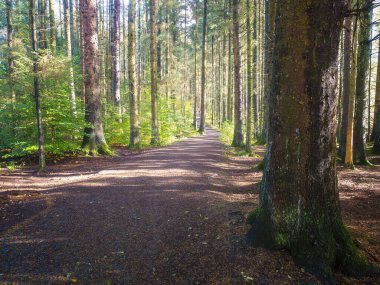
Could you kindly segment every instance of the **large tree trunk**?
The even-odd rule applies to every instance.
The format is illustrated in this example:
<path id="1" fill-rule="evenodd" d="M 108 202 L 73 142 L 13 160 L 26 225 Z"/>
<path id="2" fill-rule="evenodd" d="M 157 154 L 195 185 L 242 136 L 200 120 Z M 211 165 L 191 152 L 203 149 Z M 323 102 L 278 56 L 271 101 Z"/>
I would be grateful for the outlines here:
<path id="1" fill-rule="evenodd" d="M 269 103 L 269 126 L 267 152 L 264 174 L 258 209 L 252 217 L 252 229 L 249 236 L 253 242 L 271 247 L 281 247 L 289 249 L 297 263 L 303 266 L 309 271 L 315 273 L 327 283 L 331 277 L 331 269 L 337 267 L 347 272 L 361 269 L 367 264 L 358 258 L 354 243 L 343 226 L 340 210 L 336 171 L 336 117 L 337 98 L 336 94 L 337 80 L 337 61 L 340 31 L 343 18 L 344 0 L 335 1 L 325 0 L 307 2 L 303 1 L 284 0 L 276 2 L 276 30 L 273 60 L 273 73 Z"/>
<path id="2" fill-rule="evenodd" d="M 343 69 L 343 87 L 342 110 L 343 108 L 342 115 L 341 128 L 340 132 L 339 141 L 339 148 L 338 152 L 340 157 L 345 161 L 346 146 L 347 130 L 348 110 L 349 106 L 350 90 L 350 66 L 351 62 L 352 42 L 352 17 L 348 16 L 345 20 L 344 39 L 344 45 L 343 56 L 344 60 Z M 348 0 L 347 7 L 351 7 L 351 0 Z"/>
<path id="3" fill-rule="evenodd" d="M 71 99 L 73 112 L 75 115 L 76 111 L 76 97 L 75 93 L 74 74 L 72 60 L 72 53 L 71 34 L 71 30 L 69 9 L 68 0 L 63 0 L 64 12 L 64 22 L 65 28 L 66 42 L 66 46 L 67 56 L 69 60 L 70 68 L 69 66 L 70 80 L 70 89 Z"/>
<path id="4" fill-rule="evenodd" d="M 54 8 L 54 0 L 49 0 L 49 10 L 50 28 L 50 32 L 51 50 L 53 56 L 57 55 L 56 54 L 57 46 L 57 35 L 55 19 Z"/>
<path id="5" fill-rule="evenodd" d="M 232 10 L 233 16 L 233 42 L 234 64 L 234 135 L 232 145 L 235 146 L 243 146 L 244 144 L 242 125 L 243 125 L 242 118 L 242 105 L 241 82 L 241 76 L 240 71 L 241 67 L 240 44 L 239 36 L 240 36 L 239 10 L 239 0 L 233 0 Z"/>
<path id="6" fill-rule="evenodd" d="M 207 22 L 207 0 L 203 0 L 203 14 L 202 33 L 203 31 L 202 38 L 202 52 L 201 73 L 201 108 L 199 132 L 202 133 L 205 131 L 205 115 L 206 109 L 205 107 L 206 103 L 205 84 L 206 86 L 205 79 L 205 74 L 206 48 L 206 44 Z"/>
<path id="7" fill-rule="evenodd" d="M 360 20 L 360 24 L 358 38 L 359 47 L 358 47 L 357 70 L 356 84 L 355 105 L 354 127 L 353 138 L 353 146 L 354 164 L 368 164 L 366 153 L 366 143 L 364 131 L 365 103 L 366 104 L 367 87 L 366 80 L 368 78 L 369 66 L 369 60 L 371 55 L 370 42 L 371 19 L 372 1 L 362 0 L 360 7 L 364 7 L 364 11 Z"/>
<path id="8" fill-rule="evenodd" d="M 103 154 L 111 154 L 104 137 L 101 115 L 101 109 L 99 89 L 99 75 L 98 52 L 98 38 L 97 25 L 96 0 L 82 0 L 83 22 L 85 69 L 85 96 L 86 100 L 85 109 L 85 121 L 87 125 L 84 130 L 84 136 L 82 144 L 82 149 L 94 155 L 98 153 Z"/>
<path id="9" fill-rule="evenodd" d="M 139 143 L 139 126 L 138 103 L 138 89 L 136 75 L 136 21 L 135 17 L 136 11 L 136 1 L 130 1 L 128 11 L 128 73 L 129 89 L 130 111 L 130 147 L 137 147 Z"/>
<path id="10" fill-rule="evenodd" d="M 156 0 L 150 0 L 150 39 L 151 41 L 150 46 L 151 74 L 151 116 L 152 114 L 151 123 L 151 144 L 157 144 L 159 141 L 158 119 L 157 92 L 157 72 L 156 51 L 156 47 L 157 49 L 156 42 Z"/>
<path id="11" fill-rule="evenodd" d="M 37 132 L 38 145 L 39 167 L 39 172 L 44 170 L 46 166 L 45 157 L 44 139 L 43 128 L 42 115 L 40 103 L 39 83 L 38 72 L 38 54 L 37 56 L 38 51 L 37 36 L 36 28 L 35 9 L 35 5 L 34 0 L 29 0 L 29 16 L 31 35 L 31 39 L 32 49 L 34 53 L 33 56 L 33 61 L 34 83 L 34 94 L 36 114 Z"/>
<path id="12" fill-rule="evenodd" d="M 112 80 L 111 91 L 113 100 L 116 105 L 118 109 L 118 114 L 119 118 L 118 119 L 121 124 L 122 120 L 122 111 L 120 91 L 120 0 L 114 0 L 114 6 L 112 12 L 113 19 L 112 23 L 113 27 L 112 31 L 111 40 L 112 71 L 111 72 Z"/>

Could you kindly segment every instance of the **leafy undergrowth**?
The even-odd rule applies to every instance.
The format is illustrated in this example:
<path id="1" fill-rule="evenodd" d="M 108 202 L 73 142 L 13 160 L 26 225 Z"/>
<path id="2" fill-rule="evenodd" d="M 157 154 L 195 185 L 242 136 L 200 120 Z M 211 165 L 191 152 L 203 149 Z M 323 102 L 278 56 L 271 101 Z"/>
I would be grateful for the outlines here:
<path id="1" fill-rule="evenodd" d="M 236 147 L 232 146 L 233 134 L 234 130 L 234 126 L 232 122 L 225 121 L 221 126 L 220 128 L 214 127 L 217 128 L 220 132 L 220 141 L 225 145 L 226 149 L 226 155 L 229 156 L 238 156 L 245 157 L 252 156 L 255 158 L 260 158 L 261 156 L 255 153 L 255 146 L 265 144 L 258 140 L 253 140 L 252 142 L 251 153 L 248 153 L 245 148 L 246 147 Z"/>

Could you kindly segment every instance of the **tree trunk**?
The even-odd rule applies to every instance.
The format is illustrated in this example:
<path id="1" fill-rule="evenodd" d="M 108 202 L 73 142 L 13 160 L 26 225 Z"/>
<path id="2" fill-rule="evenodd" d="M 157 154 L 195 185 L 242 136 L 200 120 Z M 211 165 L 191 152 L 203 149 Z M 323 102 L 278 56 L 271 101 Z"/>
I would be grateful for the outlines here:
<path id="1" fill-rule="evenodd" d="M 206 51 L 206 44 L 207 22 L 207 0 L 203 0 L 203 14 L 202 33 L 203 31 L 202 38 L 202 52 L 201 73 L 201 109 L 201 113 L 199 131 L 200 133 L 204 133 L 205 129 L 205 119 L 206 113 L 205 115 L 206 110 L 205 105 L 206 105 L 205 82 L 205 75 L 206 69 L 205 71 Z"/>
<path id="2" fill-rule="evenodd" d="M 40 47 L 44 49 L 47 49 L 48 47 L 46 33 L 46 24 L 45 20 L 46 14 L 46 0 L 40 0 L 39 14 L 40 22 Z"/>
<path id="3" fill-rule="evenodd" d="M 110 154 L 112 153 L 109 148 L 104 137 L 101 116 L 101 107 L 99 89 L 99 75 L 98 52 L 97 16 L 96 11 L 96 0 L 82 0 L 83 22 L 84 43 L 85 81 L 85 96 L 86 100 L 85 111 L 85 121 L 87 125 L 84 130 L 84 136 L 81 148 L 93 155 L 99 154 Z"/>
<path id="4" fill-rule="evenodd" d="M 233 118 L 232 117 L 233 113 L 232 102 L 232 51 L 231 36 L 231 32 L 230 29 L 227 36 L 228 38 L 228 67 L 227 74 L 227 120 L 231 122 L 232 122 Z"/>
<path id="5" fill-rule="evenodd" d="M 197 47 L 198 41 L 198 18 L 197 14 L 198 4 L 198 0 L 195 0 L 194 16 L 195 18 L 195 33 L 194 52 L 194 95 L 193 114 L 193 123 L 194 129 L 197 129 L 197 59 L 197 51 L 198 45 Z"/>
<path id="6" fill-rule="evenodd" d="M 70 77 L 70 89 L 71 99 L 73 112 L 75 115 L 76 111 L 76 98 L 75 91 L 74 78 L 74 74 L 72 62 L 72 55 L 71 34 L 71 29 L 69 15 L 69 11 L 68 0 L 63 0 L 64 12 L 64 21 L 66 37 L 66 44 L 67 56 L 69 60 L 70 68 L 69 67 Z"/>
<path id="7" fill-rule="evenodd" d="M 84 59 L 85 55 L 84 46 L 84 42 L 83 23 L 83 12 L 82 5 L 83 1 L 80 0 L 80 5 L 79 3 L 80 8 L 80 12 L 79 10 L 80 16 L 80 23 L 79 21 L 80 27 L 80 46 L 81 54 L 80 52 L 81 58 L 80 56 L 81 68 L 82 80 L 81 93 L 83 105 L 84 109 L 85 107 L 85 100 L 86 102 L 85 93 L 85 66 Z"/>
<path id="8" fill-rule="evenodd" d="M 378 148 L 376 154 L 380 153 L 380 134 L 379 130 L 380 126 L 380 115 L 379 117 L 380 109 L 380 38 L 379 41 L 378 53 L 377 70 L 376 85 L 375 96 L 374 117 L 370 141 L 378 141 Z M 374 146 L 374 150 L 375 152 L 375 148 Z"/>
<path id="9" fill-rule="evenodd" d="M 39 168 L 38 170 L 39 172 L 44 170 L 46 166 L 45 157 L 44 138 L 42 116 L 40 102 L 39 84 L 38 71 L 38 57 L 37 52 L 38 54 L 37 35 L 36 28 L 35 9 L 35 5 L 34 0 L 29 0 L 29 16 L 31 35 L 31 41 L 33 53 L 33 61 L 34 83 L 34 95 L 36 111 L 37 134 L 38 144 Z"/>
<path id="10" fill-rule="evenodd" d="M 373 127 L 371 137 L 374 142 L 373 149 L 373 153 L 376 154 L 380 154 L 380 39 L 379 41 L 378 59 L 377 72 L 376 84 L 375 101 L 374 116 Z"/>
<path id="11" fill-rule="evenodd" d="M 251 53 L 251 26 L 250 17 L 251 11 L 250 4 L 250 0 L 246 0 L 246 22 L 247 44 L 247 51 L 246 49 L 247 55 L 247 110 L 246 133 L 246 140 L 245 149 L 247 153 L 251 154 L 252 152 L 251 148 L 252 138 L 252 81 L 252 67 L 251 63 L 252 58 Z"/>
<path id="12" fill-rule="evenodd" d="M 241 78 L 240 71 L 241 67 L 240 44 L 239 36 L 240 36 L 239 10 L 239 0 L 233 0 L 232 4 L 233 22 L 233 42 L 234 64 L 234 135 L 232 145 L 235 146 L 243 146 L 244 144 L 242 125 L 242 105 L 241 82 Z"/>
<path id="13" fill-rule="evenodd" d="M 310 2 L 286 0 L 276 2 L 276 31 L 273 58 L 273 73 L 269 103 L 269 125 L 267 153 L 259 206 L 251 221 L 253 226 L 248 237 L 254 242 L 271 247 L 288 248 L 296 262 L 307 270 L 319 276 L 325 284 L 330 283 L 332 277 L 331 268 L 338 268 L 348 273 L 365 268 L 366 263 L 360 259 L 353 241 L 343 225 L 340 212 L 336 170 L 336 110 L 337 98 L 336 94 L 337 80 L 337 61 L 340 29 L 342 25 L 344 4 L 343 0 L 336 1 L 324 0 Z"/>
<path id="14" fill-rule="evenodd" d="M 130 111 L 130 147 L 137 147 L 139 144 L 139 125 L 138 102 L 138 89 L 136 75 L 136 23 L 135 19 L 136 9 L 136 1 L 129 1 L 128 18 L 128 73 L 129 89 Z"/>
<path id="15" fill-rule="evenodd" d="M 55 19 L 54 8 L 54 0 L 49 0 L 49 10 L 50 28 L 50 32 L 51 50 L 53 56 L 57 55 L 56 54 L 57 48 L 57 35 Z"/>
<path id="16" fill-rule="evenodd" d="M 8 58 L 8 73 L 9 91 L 10 97 L 12 104 L 12 109 L 16 100 L 16 97 L 14 89 L 15 79 L 15 65 L 13 47 L 13 13 L 12 0 L 6 0 L 7 18 L 7 36 Z"/>
<path id="17" fill-rule="evenodd" d="M 372 1 L 362 0 L 360 2 L 364 9 L 364 11 L 360 20 L 360 24 L 358 37 L 358 45 L 357 72 L 356 83 L 355 106 L 353 141 L 353 145 L 354 163 L 359 164 L 369 164 L 366 154 L 366 143 L 364 129 L 365 106 L 366 102 L 367 88 L 366 79 L 368 78 L 369 66 L 369 60 L 371 55 L 370 44 L 371 16 Z"/>
<path id="18" fill-rule="evenodd" d="M 156 0 L 150 0 L 150 39 L 151 41 L 150 46 L 151 76 L 151 116 L 152 114 L 151 123 L 151 144 L 155 144 L 159 143 L 158 117 L 157 96 L 157 73 L 156 50 Z"/>
<path id="19" fill-rule="evenodd" d="M 257 25 L 258 19 L 257 4 L 257 0 L 254 0 L 254 4 L 255 10 L 254 8 L 253 23 L 253 42 L 254 40 L 253 49 L 253 53 L 252 57 L 253 57 L 252 67 L 254 72 L 253 77 L 253 87 L 252 85 L 253 93 L 252 103 L 253 105 L 253 120 L 254 132 L 254 136 L 257 137 L 258 133 L 258 86 L 257 88 L 258 82 L 258 55 L 258 46 Z"/>
<path id="20" fill-rule="evenodd" d="M 112 78 L 112 90 L 111 92 L 113 100 L 118 109 L 118 119 L 120 124 L 122 121 L 122 111 L 120 89 L 120 0 L 114 0 L 114 5 L 112 12 L 113 19 L 112 23 L 113 27 L 112 31 L 111 42 L 112 70 L 111 74 Z"/>
<path id="21" fill-rule="evenodd" d="M 352 47 L 352 17 L 348 16 L 345 20 L 344 31 L 344 47 L 343 56 L 344 60 L 343 75 L 343 87 L 342 110 L 343 108 L 342 114 L 341 129 L 339 139 L 339 148 L 338 153 L 341 158 L 345 160 L 346 147 L 347 129 L 348 114 L 350 94 L 350 70 Z M 348 0 L 347 7 L 351 7 L 351 0 Z"/>

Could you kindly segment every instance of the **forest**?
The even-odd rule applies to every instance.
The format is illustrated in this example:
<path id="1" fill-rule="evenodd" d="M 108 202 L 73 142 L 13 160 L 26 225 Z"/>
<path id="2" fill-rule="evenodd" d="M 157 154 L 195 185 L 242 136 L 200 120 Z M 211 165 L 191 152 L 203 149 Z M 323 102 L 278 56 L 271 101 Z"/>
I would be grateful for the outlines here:
<path id="1" fill-rule="evenodd" d="M 0 284 L 371 284 L 380 284 L 380 3 L 372 0 L 84 0 L 0 0 Z"/>

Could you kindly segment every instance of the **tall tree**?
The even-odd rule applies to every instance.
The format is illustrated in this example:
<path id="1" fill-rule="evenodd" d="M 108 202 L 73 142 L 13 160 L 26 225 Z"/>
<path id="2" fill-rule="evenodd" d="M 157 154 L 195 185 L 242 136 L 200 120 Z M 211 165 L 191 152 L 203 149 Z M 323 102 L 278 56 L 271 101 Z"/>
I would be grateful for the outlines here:
<path id="1" fill-rule="evenodd" d="M 206 101 L 205 86 L 206 86 L 205 77 L 206 67 L 205 69 L 206 55 L 206 44 L 207 22 L 207 0 L 203 0 L 203 17 L 202 30 L 203 34 L 202 35 L 202 52 L 201 73 L 201 107 L 200 105 L 201 113 L 200 121 L 199 132 L 202 133 L 205 131 L 205 121 L 206 113 L 205 115 L 206 110 L 205 105 L 206 105 Z"/>
<path id="2" fill-rule="evenodd" d="M 120 0 L 111 0 L 115 2 L 114 3 L 112 13 L 113 18 L 112 22 L 113 28 L 112 27 L 111 42 L 112 69 L 111 74 L 112 80 L 111 91 L 114 102 L 118 108 L 119 116 L 119 122 L 122 123 L 122 111 L 120 91 Z"/>
<path id="3" fill-rule="evenodd" d="M 198 18 L 197 14 L 198 6 L 198 2 L 199 1 L 195 0 L 194 9 L 193 13 L 195 18 L 195 30 L 194 49 L 194 94 L 193 113 L 193 123 L 194 129 L 197 129 L 197 80 L 197 61 L 198 61 L 197 57 L 198 37 Z"/>
<path id="4" fill-rule="evenodd" d="M 129 91 L 130 113 L 130 146 L 134 147 L 138 146 L 139 142 L 139 132 L 138 97 L 136 71 L 136 1 L 130 1 L 128 11 L 128 71 Z"/>
<path id="5" fill-rule="evenodd" d="M 378 57 L 377 62 L 378 62 L 377 66 L 376 85 L 375 96 L 374 113 L 374 117 L 372 130 L 370 139 L 371 141 L 380 140 L 380 133 L 377 133 L 380 125 L 380 118 L 379 114 L 380 110 L 380 64 L 380 40 L 379 38 L 378 45 Z M 380 146 L 379 144 L 379 148 L 377 153 L 380 153 Z"/>
<path id="6" fill-rule="evenodd" d="M 246 140 L 245 149 L 250 155 L 252 151 L 251 149 L 252 133 L 252 96 L 252 64 L 251 41 L 251 32 L 250 11 L 251 13 L 250 4 L 250 0 L 246 0 L 246 29 L 247 39 L 246 43 L 247 47 L 246 54 L 247 52 L 247 110 L 246 133 Z"/>
<path id="7" fill-rule="evenodd" d="M 13 48 L 13 9 L 12 0 L 6 0 L 7 25 L 7 36 L 8 58 L 8 77 L 10 98 L 12 101 L 12 103 L 14 103 L 16 98 L 14 89 L 15 79 L 15 62 Z"/>
<path id="8" fill-rule="evenodd" d="M 46 49 L 48 48 L 48 45 L 46 33 L 46 24 L 45 20 L 46 16 L 46 0 L 40 0 L 39 3 L 39 23 L 40 25 L 39 30 L 40 34 L 39 43 L 41 48 Z"/>
<path id="9" fill-rule="evenodd" d="M 333 268 L 338 268 L 348 273 L 366 268 L 367 264 L 359 257 L 355 244 L 343 224 L 340 212 L 336 170 L 336 113 L 337 63 L 339 36 L 343 18 L 344 0 L 334 1 L 327 0 L 311 1 L 301 1 L 285 0 L 276 2 L 276 29 L 273 59 L 273 72 L 269 102 L 269 125 L 267 153 L 259 206 L 252 220 L 253 227 L 249 235 L 253 242 L 271 247 L 283 247 L 289 249 L 296 262 L 317 275 L 327 283 L 331 281 Z"/>
<path id="10" fill-rule="evenodd" d="M 98 153 L 103 154 L 111 154 L 111 152 L 104 137 L 101 115 L 101 109 L 99 89 L 99 74 L 98 51 L 97 15 L 96 10 L 96 0 L 82 0 L 83 22 L 84 46 L 85 80 L 85 96 L 86 100 L 85 107 L 85 121 L 87 125 L 84 130 L 84 136 L 81 148 L 94 155 Z"/>
<path id="11" fill-rule="evenodd" d="M 240 40 L 239 38 L 240 34 L 239 11 L 239 0 L 233 0 L 232 10 L 233 16 L 233 42 L 234 64 L 234 125 L 234 135 L 232 145 L 235 146 L 243 146 L 244 144 L 243 132 L 242 127 L 243 127 L 242 116 L 242 105 L 241 82 L 241 76 L 240 71 L 241 67 L 240 44 Z"/>
<path id="12" fill-rule="evenodd" d="M 374 142 L 373 149 L 373 153 L 378 154 L 380 154 L 380 63 L 380 39 L 379 41 L 378 60 L 377 73 L 376 84 L 375 101 L 374 116 L 373 127 L 371 137 Z"/>
<path id="13" fill-rule="evenodd" d="M 34 90 L 34 95 L 36 115 L 37 131 L 38 148 L 39 164 L 39 171 L 43 171 L 46 167 L 45 154 L 44 140 L 43 125 L 41 108 L 40 99 L 40 93 L 38 73 L 39 66 L 38 65 L 38 54 L 37 33 L 36 29 L 35 8 L 35 4 L 34 0 L 29 0 L 29 17 L 31 36 L 31 40 L 33 55 L 33 60 Z"/>
<path id="14" fill-rule="evenodd" d="M 352 18 L 349 14 L 345 19 L 344 39 L 343 56 L 343 84 L 342 107 L 342 114 L 341 129 L 339 133 L 339 148 L 338 152 L 340 156 L 344 161 L 346 150 L 347 126 L 348 117 L 348 113 L 350 94 L 350 71 L 352 47 Z M 347 0 L 347 8 L 351 8 L 351 0 Z"/>
<path id="15" fill-rule="evenodd" d="M 50 27 L 50 37 L 51 51 L 54 57 L 56 55 L 57 43 L 57 33 L 55 20 L 54 5 L 54 0 L 48 0 L 49 2 L 49 9 Z"/>
<path id="16" fill-rule="evenodd" d="M 362 16 L 360 17 L 360 21 L 358 39 L 358 43 L 357 72 L 356 83 L 355 106 L 353 141 L 353 145 L 354 163 L 359 164 L 370 164 L 367 159 L 366 152 L 366 141 L 364 133 L 364 127 L 365 107 L 367 91 L 367 86 L 366 81 L 368 77 L 370 55 L 371 57 L 370 40 L 372 1 L 364 0 L 359 1 L 363 10 Z"/>
<path id="17" fill-rule="evenodd" d="M 151 114 L 152 118 L 151 119 L 151 143 L 154 144 L 159 143 L 158 117 L 158 109 L 157 78 L 157 66 L 156 55 L 157 51 L 156 40 L 156 0 L 150 0 L 150 42 L 150 49 L 151 55 L 150 53 L 151 69 Z"/>
<path id="18" fill-rule="evenodd" d="M 70 85 L 69 83 L 70 89 L 72 108 L 75 115 L 76 109 L 76 97 L 75 92 L 74 73 L 72 59 L 72 50 L 71 35 L 71 31 L 70 18 L 68 0 L 63 0 L 64 12 L 64 22 L 65 30 L 66 48 L 67 56 L 69 61 Z"/>

